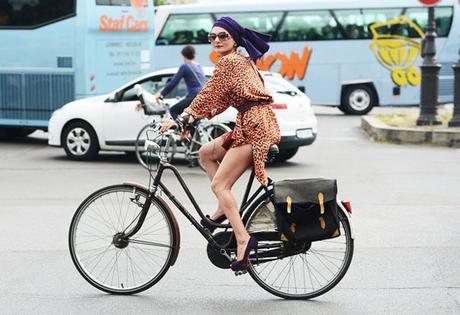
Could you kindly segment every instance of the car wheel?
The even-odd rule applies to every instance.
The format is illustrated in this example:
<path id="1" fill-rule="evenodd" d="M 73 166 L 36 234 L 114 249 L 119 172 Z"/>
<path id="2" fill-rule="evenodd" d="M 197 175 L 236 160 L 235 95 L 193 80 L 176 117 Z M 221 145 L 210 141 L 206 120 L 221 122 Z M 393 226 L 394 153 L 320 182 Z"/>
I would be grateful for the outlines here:
<path id="1" fill-rule="evenodd" d="M 62 143 L 65 151 L 68 157 L 75 160 L 89 160 L 93 159 L 97 156 L 99 149 L 98 139 L 94 130 L 88 123 L 82 122 L 75 122 L 68 125 L 65 129 L 63 133 L 62 139 Z"/>
<path id="2" fill-rule="evenodd" d="M 298 147 L 294 148 L 281 150 L 281 148 L 279 152 L 276 156 L 274 160 L 274 162 L 284 162 L 292 158 L 298 151 Z"/>
<path id="3" fill-rule="evenodd" d="M 354 85 L 346 88 L 342 99 L 342 103 L 339 107 L 340 110 L 347 114 L 354 115 L 363 115 L 368 113 L 373 107 L 377 105 L 377 98 L 375 93 L 373 89 L 368 86 L 364 85 Z"/>

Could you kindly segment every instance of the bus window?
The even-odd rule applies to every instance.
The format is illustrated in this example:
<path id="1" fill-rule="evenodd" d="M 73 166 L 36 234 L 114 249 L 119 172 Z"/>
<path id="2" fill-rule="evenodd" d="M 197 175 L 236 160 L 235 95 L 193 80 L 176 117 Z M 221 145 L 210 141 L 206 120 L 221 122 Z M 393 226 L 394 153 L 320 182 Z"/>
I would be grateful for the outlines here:
<path id="1" fill-rule="evenodd" d="M 244 13 L 234 13 L 216 14 L 217 19 L 218 18 L 229 15 L 235 19 L 243 26 L 247 28 L 253 29 L 259 32 L 271 35 L 273 36 L 280 21 L 283 13 L 281 12 L 248 12 Z"/>
<path id="2" fill-rule="evenodd" d="M 453 14 L 452 7 L 435 7 L 435 17 L 437 29 L 437 36 L 442 37 L 447 37 L 449 33 L 452 21 Z M 427 8 L 409 8 L 405 15 L 416 24 L 423 30 L 425 30 L 427 23 Z M 418 37 L 414 35 L 413 37 Z"/>
<path id="3" fill-rule="evenodd" d="M 297 11 L 288 13 L 278 32 L 277 37 L 273 40 L 278 41 L 293 41 L 316 40 L 324 40 L 341 38 L 337 29 L 337 25 L 329 11 L 325 10 L 321 11 Z"/>
<path id="4" fill-rule="evenodd" d="M 372 38 L 372 34 L 370 30 L 370 26 L 375 23 L 383 23 L 392 20 L 396 19 L 402 15 L 403 9 L 401 8 L 393 8 L 389 9 L 364 9 L 361 11 L 362 15 L 362 19 L 364 30 L 362 38 L 366 38 L 368 39 Z M 405 30 L 400 28 L 399 24 L 395 26 L 383 26 L 378 28 L 379 34 L 382 35 L 403 35 L 407 36 L 407 34 L 404 34 Z"/>
<path id="5" fill-rule="evenodd" d="M 38 0 L 32 1 L 16 0 L 0 1 L 0 27 L 17 28 L 25 28 L 48 24 L 61 19 L 65 17 L 69 17 L 75 15 L 75 0 Z"/>
<path id="6" fill-rule="evenodd" d="M 98 5 L 117 6 L 131 6 L 131 2 L 134 2 L 131 0 L 96 0 L 96 4 Z M 137 6 L 142 6 L 147 7 L 147 0 L 137 0 Z"/>
<path id="7" fill-rule="evenodd" d="M 156 41 L 156 45 L 174 45 L 197 44 L 201 44 L 208 43 L 207 36 L 213 25 L 213 21 L 210 14 L 178 14 L 176 15 L 170 15 L 165 25 Z"/>
<path id="8" fill-rule="evenodd" d="M 335 10 L 334 13 L 339 23 L 345 32 L 345 39 L 369 39 L 373 37 L 370 31 L 369 26 L 373 24 L 390 20 L 400 17 L 403 9 L 401 8 L 389 9 L 371 9 L 349 10 Z M 393 30 L 389 29 L 378 29 L 384 34 L 391 34 Z"/>

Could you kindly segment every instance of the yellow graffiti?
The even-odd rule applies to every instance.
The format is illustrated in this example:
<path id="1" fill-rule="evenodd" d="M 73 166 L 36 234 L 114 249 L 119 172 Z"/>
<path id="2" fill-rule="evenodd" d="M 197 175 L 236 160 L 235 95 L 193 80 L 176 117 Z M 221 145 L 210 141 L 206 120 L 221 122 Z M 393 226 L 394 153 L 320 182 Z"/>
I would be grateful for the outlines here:
<path id="1" fill-rule="evenodd" d="M 307 69 L 312 52 L 312 49 L 309 47 L 305 47 L 301 57 L 299 57 L 298 53 L 292 50 L 289 57 L 283 53 L 279 52 L 265 56 L 256 61 L 256 65 L 259 70 L 266 71 L 270 71 L 273 66 L 278 60 L 281 64 L 277 72 L 288 79 L 292 81 L 296 75 L 299 80 L 303 80 Z M 214 51 L 209 55 L 209 59 L 215 64 L 219 61 L 219 55 Z"/>
<path id="2" fill-rule="evenodd" d="M 373 35 L 373 40 L 370 47 L 379 63 L 387 69 L 391 71 L 391 77 L 394 83 L 399 86 L 403 86 L 408 83 L 414 86 L 420 84 L 421 79 L 419 71 L 413 66 L 421 51 L 421 44 L 416 40 L 403 35 L 381 34 L 377 33 L 379 28 L 387 28 L 393 25 L 407 25 L 414 30 L 423 38 L 424 34 L 417 24 L 404 16 L 399 17 L 399 18 L 380 23 L 375 23 L 369 27 Z"/>

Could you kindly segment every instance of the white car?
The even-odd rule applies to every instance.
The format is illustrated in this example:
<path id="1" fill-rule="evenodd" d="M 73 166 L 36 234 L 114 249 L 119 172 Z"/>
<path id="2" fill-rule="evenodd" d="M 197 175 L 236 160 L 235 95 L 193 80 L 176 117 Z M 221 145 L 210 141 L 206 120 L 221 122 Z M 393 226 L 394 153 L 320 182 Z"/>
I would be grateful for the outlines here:
<path id="1" fill-rule="evenodd" d="M 85 160 L 93 158 L 101 151 L 133 151 L 136 137 L 140 129 L 146 124 L 152 121 L 152 117 L 146 115 L 141 111 L 135 111 L 135 105 L 139 102 L 134 90 L 134 85 L 139 84 L 150 93 L 155 93 L 163 88 L 176 72 L 178 68 L 170 68 L 150 73 L 141 77 L 117 89 L 113 93 L 78 100 L 68 103 L 53 113 L 48 125 L 49 137 L 49 145 L 63 148 L 70 158 L 78 160 Z M 261 72 L 274 99 L 272 106 L 279 122 L 282 138 L 279 145 L 280 153 L 277 158 L 278 162 L 288 160 L 296 154 L 300 146 L 308 145 L 314 142 L 318 131 L 317 120 L 312 110 L 310 99 L 299 90 L 282 78 L 279 74 L 267 72 Z M 185 83 L 183 79 L 174 90 L 164 98 L 164 102 L 171 106 L 187 93 Z M 223 113 L 213 118 L 213 120 L 233 126 L 237 111 L 231 107 Z M 212 73 L 213 67 L 204 67 L 203 69 L 208 78 Z"/>

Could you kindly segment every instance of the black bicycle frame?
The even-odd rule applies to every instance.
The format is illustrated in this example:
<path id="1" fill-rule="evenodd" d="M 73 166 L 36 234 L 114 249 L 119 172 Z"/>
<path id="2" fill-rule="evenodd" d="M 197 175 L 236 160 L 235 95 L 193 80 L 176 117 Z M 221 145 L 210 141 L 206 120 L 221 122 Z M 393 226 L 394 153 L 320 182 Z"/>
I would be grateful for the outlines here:
<path id="1" fill-rule="evenodd" d="M 226 247 L 216 242 L 212 234 L 208 229 L 203 227 L 168 189 L 161 181 L 164 170 L 168 169 L 173 172 L 198 214 L 202 219 L 207 220 L 182 177 L 176 167 L 164 161 L 160 161 L 158 169 L 153 181 L 151 190 L 147 196 L 137 223 L 130 231 L 126 233 L 126 237 L 129 238 L 135 235 L 141 228 L 147 215 L 151 202 L 159 188 L 168 198 L 187 218 L 214 248 L 219 250 Z M 254 181 L 255 175 L 254 170 L 252 170 L 239 211 L 240 215 L 242 215 L 260 193 L 263 190 L 268 193 L 268 187 L 261 185 L 249 198 L 250 191 Z M 214 226 L 222 228 L 231 228 L 231 224 L 221 224 L 213 223 Z M 271 183 L 270 178 L 268 183 Z"/>

